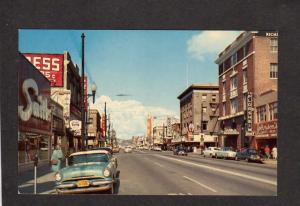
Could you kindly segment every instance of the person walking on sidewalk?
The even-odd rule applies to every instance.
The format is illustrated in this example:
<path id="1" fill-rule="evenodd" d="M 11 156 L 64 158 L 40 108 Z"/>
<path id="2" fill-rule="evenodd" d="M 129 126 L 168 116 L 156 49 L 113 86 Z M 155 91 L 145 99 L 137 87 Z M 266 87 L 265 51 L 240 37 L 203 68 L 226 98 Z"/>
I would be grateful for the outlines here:
<path id="1" fill-rule="evenodd" d="M 270 157 L 270 149 L 268 145 L 266 145 L 264 149 L 265 154 L 268 160 Z"/>
<path id="2" fill-rule="evenodd" d="M 272 149 L 272 155 L 273 159 L 277 160 L 277 148 L 275 145 Z"/>
<path id="3" fill-rule="evenodd" d="M 57 172 L 61 169 L 61 163 L 63 156 L 63 155 L 60 145 L 56 145 L 55 149 L 52 154 L 51 158 L 51 162 L 52 168 L 51 166 L 52 171 L 56 173 Z"/>

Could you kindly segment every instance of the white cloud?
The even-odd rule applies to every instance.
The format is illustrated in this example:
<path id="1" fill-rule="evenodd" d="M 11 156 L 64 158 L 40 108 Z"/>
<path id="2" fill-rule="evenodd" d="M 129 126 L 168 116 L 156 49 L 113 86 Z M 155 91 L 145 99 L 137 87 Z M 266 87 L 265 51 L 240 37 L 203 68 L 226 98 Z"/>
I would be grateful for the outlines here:
<path id="1" fill-rule="evenodd" d="M 188 40 L 187 45 L 187 50 L 190 55 L 194 58 L 203 61 L 207 55 L 216 55 L 225 49 L 228 45 L 234 41 L 237 36 L 242 32 L 240 31 L 204 31 L 199 34 L 195 35 L 190 39 Z"/>
<path id="2" fill-rule="evenodd" d="M 128 139 L 135 135 L 146 135 L 146 120 L 149 113 L 153 116 L 176 116 L 176 113 L 167 109 L 161 107 L 145 106 L 141 102 L 134 100 L 126 100 L 122 101 L 114 100 L 107 96 L 102 96 L 95 100 L 95 104 L 91 105 L 91 108 L 95 108 L 102 113 L 104 112 L 104 105 L 106 101 L 107 107 L 107 113 L 109 113 L 113 127 L 116 131 L 117 135 L 117 138 Z"/>

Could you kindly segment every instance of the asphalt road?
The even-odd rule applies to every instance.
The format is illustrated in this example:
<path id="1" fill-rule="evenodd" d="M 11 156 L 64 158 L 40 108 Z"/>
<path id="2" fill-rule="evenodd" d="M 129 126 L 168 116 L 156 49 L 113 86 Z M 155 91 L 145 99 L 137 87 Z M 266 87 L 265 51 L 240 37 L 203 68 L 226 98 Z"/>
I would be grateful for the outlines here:
<path id="1" fill-rule="evenodd" d="M 118 159 L 118 168 L 120 172 L 120 181 L 116 193 L 122 195 L 236 195 L 273 196 L 277 196 L 277 169 L 271 166 L 257 163 L 250 163 L 242 161 L 226 160 L 207 158 L 197 155 L 190 154 L 186 157 L 180 156 L 176 156 L 169 152 L 138 151 L 131 153 L 120 153 L 116 155 Z"/>

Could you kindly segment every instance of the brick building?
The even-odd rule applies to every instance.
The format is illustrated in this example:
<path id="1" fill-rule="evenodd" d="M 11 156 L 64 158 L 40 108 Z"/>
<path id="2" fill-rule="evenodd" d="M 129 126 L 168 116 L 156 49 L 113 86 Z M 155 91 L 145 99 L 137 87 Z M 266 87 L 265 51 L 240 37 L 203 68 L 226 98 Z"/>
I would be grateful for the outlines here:
<path id="1" fill-rule="evenodd" d="M 193 84 L 177 97 L 180 101 L 180 122 L 181 134 L 185 137 L 184 140 L 186 142 L 197 142 L 200 144 L 207 146 L 215 145 L 217 140 L 214 133 L 218 127 L 218 122 L 217 120 L 218 116 L 219 90 L 219 86 L 215 84 Z M 198 137 L 201 136 L 201 138 Z"/>
<path id="2" fill-rule="evenodd" d="M 96 146 L 100 144 L 101 138 L 100 139 L 101 131 L 101 118 L 100 114 L 97 109 L 89 109 L 88 112 L 88 123 L 87 128 L 88 146 Z"/>
<path id="3" fill-rule="evenodd" d="M 234 42 L 233 42 L 222 51 L 215 62 L 219 67 L 219 81 L 220 115 L 219 119 L 220 123 L 220 128 L 223 132 L 222 136 L 220 139 L 220 144 L 226 146 L 231 146 L 234 148 L 249 147 L 257 147 L 257 142 L 255 138 L 255 130 L 254 125 L 257 114 L 256 110 L 258 105 L 262 104 L 260 99 L 266 91 L 271 90 L 277 93 L 278 61 L 278 45 L 278 32 L 244 32 L 238 36 Z"/>

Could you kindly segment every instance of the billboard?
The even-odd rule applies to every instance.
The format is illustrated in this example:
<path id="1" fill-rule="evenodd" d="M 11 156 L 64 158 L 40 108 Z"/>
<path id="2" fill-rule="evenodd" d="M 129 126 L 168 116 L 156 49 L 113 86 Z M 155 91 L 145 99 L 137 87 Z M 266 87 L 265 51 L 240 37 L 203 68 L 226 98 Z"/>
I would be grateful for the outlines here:
<path id="1" fill-rule="evenodd" d="M 52 114 L 50 104 L 50 82 L 39 72 L 35 69 L 33 65 L 28 62 L 21 54 L 20 58 L 18 70 L 18 91 L 19 95 L 18 100 L 18 107 L 19 131 L 37 134 L 50 135 L 51 133 L 51 119 Z"/>
<path id="2" fill-rule="evenodd" d="M 63 65 L 64 55 L 62 54 L 48 54 L 28 53 L 24 53 L 23 55 L 50 81 L 52 87 L 63 87 L 63 81 L 64 63 Z"/>

